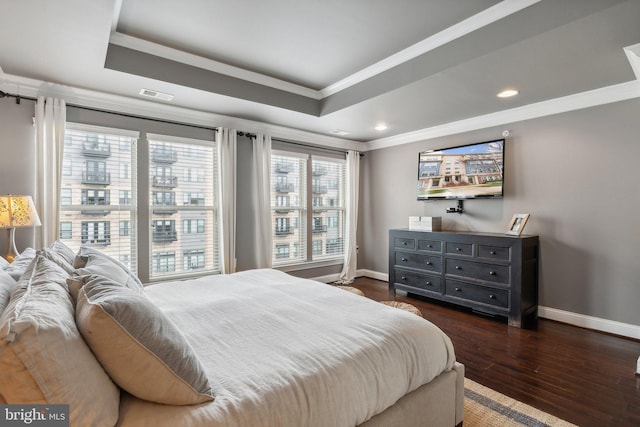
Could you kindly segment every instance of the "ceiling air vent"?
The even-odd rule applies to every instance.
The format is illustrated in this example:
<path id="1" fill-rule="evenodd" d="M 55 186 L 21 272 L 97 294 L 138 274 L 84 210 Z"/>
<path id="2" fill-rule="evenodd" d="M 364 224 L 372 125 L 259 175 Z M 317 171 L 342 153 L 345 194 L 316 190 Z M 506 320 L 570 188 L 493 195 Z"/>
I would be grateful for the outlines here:
<path id="1" fill-rule="evenodd" d="M 153 98 L 167 101 L 171 101 L 172 100 L 174 96 L 169 94 L 163 93 L 157 91 L 146 89 L 141 89 L 139 93 L 140 95 Z"/>
<path id="2" fill-rule="evenodd" d="M 349 132 L 339 129 L 334 129 L 329 131 L 329 133 L 330 133 L 337 136 L 345 136 L 349 134 Z"/>

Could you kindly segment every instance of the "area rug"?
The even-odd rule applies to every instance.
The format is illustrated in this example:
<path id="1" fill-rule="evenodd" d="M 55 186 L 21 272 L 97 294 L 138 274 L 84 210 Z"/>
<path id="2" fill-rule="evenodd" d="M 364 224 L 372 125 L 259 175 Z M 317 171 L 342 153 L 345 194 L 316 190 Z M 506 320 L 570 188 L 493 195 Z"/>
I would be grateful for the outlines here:
<path id="1" fill-rule="evenodd" d="M 523 426 L 532 427 L 576 427 L 575 425 L 567 422 L 481 385 L 465 377 L 464 427 L 490 427 L 494 426 L 503 427 L 519 427 Z"/>

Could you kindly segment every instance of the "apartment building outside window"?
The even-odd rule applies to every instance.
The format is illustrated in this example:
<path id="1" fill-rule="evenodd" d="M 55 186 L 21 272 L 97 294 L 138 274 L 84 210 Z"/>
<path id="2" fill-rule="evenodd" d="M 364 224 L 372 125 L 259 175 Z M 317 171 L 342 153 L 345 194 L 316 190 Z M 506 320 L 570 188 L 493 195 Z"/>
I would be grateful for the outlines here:
<path id="1" fill-rule="evenodd" d="M 345 219 L 346 164 L 344 159 L 328 157 L 314 154 L 273 149 L 271 163 L 273 236 L 274 248 L 273 262 L 274 266 L 301 264 L 310 262 L 342 259 L 344 254 Z"/>
<path id="2" fill-rule="evenodd" d="M 211 142 L 147 134 L 149 142 L 149 183 L 151 190 L 149 203 L 153 206 L 150 210 L 150 222 L 152 230 L 151 248 L 152 260 L 151 278 L 205 271 L 218 272 L 221 267 L 218 244 L 217 153 L 215 144 Z"/>
<path id="3" fill-rule="evenodd" d="M 64 146 L 63 161 L 69 174 L 63 174 L 61 185 L 60 236 L 72 249 L 77 250 L 80 245 L 89 245 L 125 263 L 135 273 L 144 262 L 149 280 L 195 272 L 219 272 L 221 263 L 218 246 L 217 183 L 217 155 L 215 142 L 150 134 L 138 149 L 138 132 L 77 124 L 67 123 Z M 149 214 L 148 229 L 139 229 L 139 207 Z M 139 150 L 148 168 L 145 174 L 139 174 L 138 155 Z M 139 258 L 138 239 L 150 243 L 144 246 L 144 259 Z M 141 195 L 136 180 L 138 176 L 148 176 L 148 183 L 141 186 Z M 187 180 L 181 179 L 185 174 L 194 178 Z"/>
<path id="4" fill-rule="evenodd" d="M 60 203 L 60 238 L 65 239 L 65 243 L 75 250 L 81 245 L 91 246 L 117 259 L 126 256 L 132 261 L 130 267 L 132 271 L 137 272 L 136 256 L 137 250 L 135 229 L 137 204 L 133 196 L 127 206 L 118 205 L 119 200 L 117 196 L 124 194 L 136 194 L 136 160 L 137 132 L 67 123 L 65 134 L 63 158 L 64 172 L 61 178 Z M 121 223 L 130 223 L 128 234 L 122 233 Z M 126 167 L 132 173 L 125 177 L 119 172 Z"/>

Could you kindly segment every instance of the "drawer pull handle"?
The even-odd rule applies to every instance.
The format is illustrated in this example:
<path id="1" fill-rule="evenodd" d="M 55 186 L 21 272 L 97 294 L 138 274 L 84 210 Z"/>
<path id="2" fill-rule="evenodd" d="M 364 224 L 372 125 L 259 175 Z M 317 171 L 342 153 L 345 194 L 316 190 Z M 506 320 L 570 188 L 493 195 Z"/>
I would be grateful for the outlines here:
<path id="1" fill-rule="evenodd" d="M 488 273 L 492 276 L 496 276 L 497 275 L 496 271 L 491 271 Z"/>
<path id="2" fill-rule="evenodd" d="M 408 279 L 404 276 L 402 276 L 401 279 L 402 280 L 406 281 Z"/>
<path id="3" fill-rule="evenodd" d="M 496 296 L 492 294 L 490 294 L 489 297 L 491 299 L 496 299 Z"/>
<path id="4" fill-rule="evenodd" d="M 402 263 L 403 262 L 407 262 L 407 259 L 405 258 L 401 258 Z"/>
<path id="5" fill-rule="evenodd" d="M 459 247 L 456 247 L 456 251 L 461 251 L 463 250 Z"/>
<path id="6" fill-rule="evenodd" d="M 427 285 L 425 286 L 430 286 L 433 284 L 429 281 L 428 280 L 425 284 Z"/>
<path id="7" fill-rule="evenodd" d="M 463 268 L 460 266 L 456 265 L 455 268 L 456 270 L 460 270 Z"/>
<path id="8" fill-rule="evenodd" d="M 408 243 L 403 241 L 402 243 L 404 246 L 408 245 L 406 244 Z"/>
<path id="9" fill-rule="evenodd" d="M 496 252 L 492 250 L 491 252 L 490 250 L 490 254 L 492 255 L 495 255 L 496 253 Z"/>
<path id="10" fill-rule="evenodd" d="M 430 244 L 427 245 L 428 248 L 432 248 L 433 246 Z"/>
<path id="11" fill-rule="evenodd" d="M 461 288 L 457 287 L 455 289 L 456 292 L 461 292 L 462 291 Z"/>
<path id="12" fill-rule="evenodd" d="M 426 265 L 431 265 L 433 264 L 429 261 L 426 261 Z"/>

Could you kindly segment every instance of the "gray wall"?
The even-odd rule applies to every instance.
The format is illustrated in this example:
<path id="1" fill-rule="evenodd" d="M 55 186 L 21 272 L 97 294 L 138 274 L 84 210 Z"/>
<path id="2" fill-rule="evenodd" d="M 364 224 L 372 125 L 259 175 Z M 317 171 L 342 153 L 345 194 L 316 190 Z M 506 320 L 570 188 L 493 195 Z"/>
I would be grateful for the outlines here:
<path id="1" fill-rule="evenodd" d="M 35 126 L 33 126 L 34 108 L 34 102 L 23 99 L 19 105 L 11 98 L 0 99 L 0 194 L 21 194 L 33 196 L 35 191 Z M 18 228 L 16 232 L 16 247 L 20 252 L 27 247 L 33 247 L 35 239 L 34 229 L 29 228 Z M 8 230 L 0 230 L 0 254 L 4 252 L 7 244 L 8 236 Z"/>
<path id="2" fill-rule="evenodd" d="M 640 265 L 637 246 L 640 242 L 640 192 L 637 185 L 640 154 L 640 99 L 628 101 L 457 135 L 367 152 L 362 167 L 362 182 L 359 267 L 388 274 L 388 229 L 408 227 L 408 216 L 442 216 L 444 229 L 504 233 L 513 213 L 531 213 L 523 234 L 538 234 L 541 240 L 540 285 L 540 305 L 640 326 Z M 500 138 L 506 128 L 512 133 L 507 139 L 505 169 L 505 198 L 500 200 L 466 201 L 464 215 L 445 213 L 446 208 L 455 206 L 455 201 L 416 202 L 417 159 L 418 151 Z"/>

